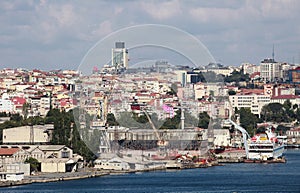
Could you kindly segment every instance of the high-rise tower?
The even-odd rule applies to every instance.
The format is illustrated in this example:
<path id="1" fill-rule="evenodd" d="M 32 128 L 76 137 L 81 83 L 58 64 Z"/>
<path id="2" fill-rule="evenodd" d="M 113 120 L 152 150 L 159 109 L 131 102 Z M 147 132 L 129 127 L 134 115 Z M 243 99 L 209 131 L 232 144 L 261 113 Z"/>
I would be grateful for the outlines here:
<path id="1" fill-rule="evenodd" d="M 115 48 L 112 49 L 112 61 L 111 65 L 115 68 L 116 71 L 120 71 L 124 70 L 128 68 L 128 51 L 125 47 L 125 42 L 116 42 L 115 44 Z"/>

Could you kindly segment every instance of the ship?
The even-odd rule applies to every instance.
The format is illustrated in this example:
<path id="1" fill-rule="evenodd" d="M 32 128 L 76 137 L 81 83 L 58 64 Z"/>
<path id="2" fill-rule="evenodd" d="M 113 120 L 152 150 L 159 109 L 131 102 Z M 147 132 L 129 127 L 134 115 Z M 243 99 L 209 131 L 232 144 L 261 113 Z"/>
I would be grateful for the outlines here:
<path id="1" fill-rule="evenodd" d="M 259 133 L 252 137 L 248 143 L 248 159 L 251 160 L 265 160 L 263 161 L 270 160 L 274 160 L 282 158 L 284 153 L 285 146 L 283 142 L 278 140 L 275 133 L 273 132 L 271 128 L 267 128 L 265 133 Z"/>

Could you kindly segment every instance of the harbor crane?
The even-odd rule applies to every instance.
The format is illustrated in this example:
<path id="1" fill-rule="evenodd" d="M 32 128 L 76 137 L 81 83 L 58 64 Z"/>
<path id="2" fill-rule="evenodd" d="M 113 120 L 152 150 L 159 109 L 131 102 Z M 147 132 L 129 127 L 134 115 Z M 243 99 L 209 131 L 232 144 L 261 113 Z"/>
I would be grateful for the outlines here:
<path id="1" fill-rule="evenodd" d="M 249 158 L 249 152 L 248 143 L 247 139 L 250 138 L 250 137 L 247 131 L 242 127 L 233 121 L 229 119 L 225 120 L 228 121 L 233 125 L 234 125 L 236 129 L 237 129 L 242 133 L 244 146 L 245 146 L 246 156 L 248 160 Z"/>
<path id="2" fill-rule="evenodd" d="M 168 145 L 168 141 L 166 141 L 160 137 L 160 136 L 155 126 L 146 110 L 143 109 L 143 111 L 145 114 L 150 124 L 153 129 L 156 136 L 158 140 L 157 145 L 160 147 L 164 147 Z"/>

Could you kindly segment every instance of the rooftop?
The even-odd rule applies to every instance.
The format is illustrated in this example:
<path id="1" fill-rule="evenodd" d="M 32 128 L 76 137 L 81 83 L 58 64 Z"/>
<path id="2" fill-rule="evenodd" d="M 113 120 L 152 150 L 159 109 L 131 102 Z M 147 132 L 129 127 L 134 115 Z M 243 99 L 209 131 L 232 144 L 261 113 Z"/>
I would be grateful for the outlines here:
<path id="1" fill-rule="evenodd" d="M 20 150 L 19 148 L 0 148 L 0 156 L 10 156 L 14 154 Z"/>

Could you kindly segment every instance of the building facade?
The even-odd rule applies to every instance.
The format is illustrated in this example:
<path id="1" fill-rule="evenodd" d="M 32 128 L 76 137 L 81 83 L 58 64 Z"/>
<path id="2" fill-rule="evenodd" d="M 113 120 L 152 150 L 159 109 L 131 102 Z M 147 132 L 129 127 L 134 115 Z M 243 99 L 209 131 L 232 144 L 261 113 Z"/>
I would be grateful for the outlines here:
<path id="1" fill-rule="evenodd" d="M 270 102 L 270 96 L 268 95 L 248 94 L 250 95 L 233 95 L 229 96 L 229 100 L 233 108 L 237 108 L 239 109 L 243 107 L 244 108 L 250 108 L 252 114 L 260 115 L 261 110 L 263 106 L 269 104 Z"/>
<path id="2" fill-rule="evenodd" d="M 127 69 L 128 67 L 128 51 L 125 47 L 125 42 L 116 42 L 115 44 L 115 48 L 112 49 L 112 61 L 111 65 L 117 70 Z"/>
<path id="3" fill-rule="evenodd" d="M 282 72 L 282 68 L 281 63 L 276 62 L 274 59 L 264 59 L 260 64 L 260 75 L 263 80 L 266 81 L 274 82 L 283 78 Z"/>

